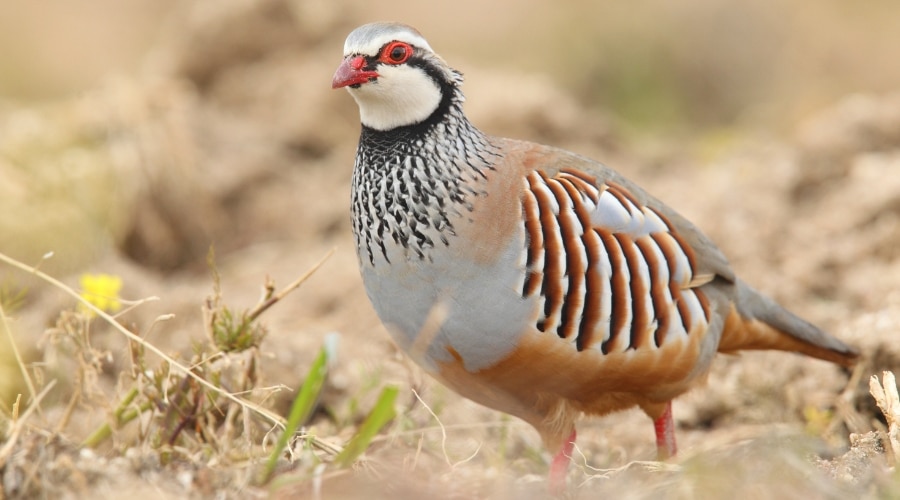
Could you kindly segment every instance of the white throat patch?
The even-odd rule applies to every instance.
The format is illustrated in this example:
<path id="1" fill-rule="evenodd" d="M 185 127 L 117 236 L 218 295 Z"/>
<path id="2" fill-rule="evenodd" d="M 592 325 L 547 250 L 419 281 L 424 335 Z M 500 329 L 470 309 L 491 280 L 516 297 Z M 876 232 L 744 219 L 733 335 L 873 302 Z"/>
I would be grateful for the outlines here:
<path id="1" fill-rule="evenodd" d="M 419 68 L 408 66 L 390 66 L 382 63 L 377 69 L 379 76 L 375 81 L 364 84 L 357 88 L 346 87 L 356 101 L 360 110 L 360 118 L 363 125 L 381 131 L 390 130 L 397 127 L 418 123 L 429 117 L 438 108 L 442 97 L 440 88 L 431 77 Z"/>

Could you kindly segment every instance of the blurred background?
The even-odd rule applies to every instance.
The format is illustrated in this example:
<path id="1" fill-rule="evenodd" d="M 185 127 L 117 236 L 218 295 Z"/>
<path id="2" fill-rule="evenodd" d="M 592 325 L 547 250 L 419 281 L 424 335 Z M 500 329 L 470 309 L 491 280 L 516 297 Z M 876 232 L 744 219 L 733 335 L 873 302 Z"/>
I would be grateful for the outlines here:
<path id="1" fill-rule="evenodd" d="M 188 352 L 201 331 L 200 305 L 212 287 L 205 256 L 214 244 L 226 299 L 250 307 L 266 275 L 284 286 L 334 247 L 336 253 L 308 283 L 266 316 L 273 333 L 266 339 L 266 380 L 292 385 L 329 331 L 341 332 L 343 361 L 330 387 L 332 402 L 355 393 L 375 377 L 409 385 L 410 371 L 400 360 L 365 298 L 357 272 L 348 215 L 349 181 L 360 123 L 352 98 L 329 87 L 346 35 L 360 23 L 394 19 L 416 26 L 447 61 L 466 75 L 467 113 L 487 133 L 539 141 L 574 150 L 616 168 L 698 224 L 722 247 L 741 276 L 798 312 L 858 346 L 881 350 L 883 366 L 900 365 L 890 338 L 900 315 L 900 66 L 898 62 L 900 2 L 820 0 L 567 2 L 457 0 L 453 2 L 322 0 L 69 0 L 0 2 L 0 252 L 34 265 L 74 286 L 83 272 L 103 272 L 122 277 L 124 298 L 161 297 L 129 314 L 129 322 L 147 326 L 160 314 L 175 313 L 176 318 L 153 330 L 153 341 L 170 350 Z M 717 364 L 715 375 L 731 382 L 687 396 L 676 412 L 689 447 L 717 428 L 802 420 L 802 411 L 841 391 L 843 380 L 832 367 L 775 357 Z M 71 299 L 4 265 L 0 265 L 0 298 L 24 294 L 9 314 L 15 338 L 29 360 L 40 359 L 42 331 Z M 647 425 L 632 432 L 627 419 L 587 429 L 597 450 L 614 442 L 647 457 L 653 449 Z M 0 399 L 6 408 L 22 386 L 4 336 L 0 347 Z M 452 421 L 468 421 L 481 410 L 458 401 L 441 415 Z M 734 383 L 742 384 L 744 397 L 736 399 Z M 443 401 L 455 398 L 431 385 Z"/>
<path id="2" fill-rule="evenodd" d="M 218 231 L 235 246 L 259 239 L 237 230 L 219 213 L 223 199 L 180 197 L 196 186 L 205 191 L 224 190 L 239 198 L 253 178 L 333 157 L 340 148 L 346 175 L 357 125 L 351 100 L 328 89 L 328 77 L 339 56 L 343 38 L 356 25 L 376 19 L 398 19 L 417 26 L 450 62 L 469 76 L 470 115 L 490 132 L 560 143 L 586 139 L 611 149 L 633 149 L 629 154 L 670 155 L 673 146 L 705 159 L 749 136 L 789 137 L 811 115 L 853 93 L 887 94 L 900 85 L 900 64 L 896 64 L 900 3 L 885 0 L 857 3 L 806 0 L 742 2 L 643 0 L 631 3 L 575 1 L 552 7 L 536 1 L 491 3 L 466 0 L 448 3 L 263 0 L 255 1 L 75 0 L 68 2 L 4 2 L 0 7 L 0 100 L 4 186 L 2 227 L 8 251 L 18 256 L 39 255 L 63 239 L 74 246 L 56 261 L 90 262 L 93 249 L 80 248 L 86 239 L 112 244 L 139 261 L 167 270 L 189 264 Z M 166 220 L 173 214 L 142 212 L 149 195 L 156 210 L 198 212 L 179 221 Z M 152 229 L 134 227 L 137 222 L 175 233 L 147 248 Z M 76 204 L 80 214 L 57 210 L 21 210 L 41 205 Z M 141 163 L 145 179 L 135 178 L 128 161 Z M 48 224 L 59 231 L 35 231 L 34 223 Z M 71 192 L 73 176 L 80 178 L 79 193 Z M 163 170 L 193 179 L 174 181 Z"/>
<path id="3" fill-rule="evenodd" d="M 490 4 L 469 0 L 439 3 L 302 0 L 277 3 L 269 1 L 232 1 L 200 7 L 203 2 L 180 2 L 169 0 L 76 0 L 69 2 L 4 2 L 0 9 L 0 92 L 11 100 L 31 102 L 68 97 L 95 87 L 111 74 L 147 75 L 149 54 L 176 39 L 193 44 L 200 24 L 253 11 L 275 23 L 295 17 L 301 38 L 252 31 L 255 26 L 233 18 L 235 32 L 221 33 L 219 53 L 229 52 L 228 41 L 261 51 L 242 55 L 261 60 L 273 48 L 308 54 L 338 41 L 356 24 L 377 19 L 398 19 L 417 26 L 445 54 L 457 61 L 497 70 L 542 74 L 587 104 L 601 106 L 634 126 L 722 127 L 749 123 L 767 127 L 794 121 L 849 92 L 892 90 L 900 78 L 900 67 L 896 61 L 898 3 L 888 0 L 874 0 L 857 5 L 835 0 L 802 0 L 742 2 L 640 0 L 632 3 L 575 1 L 552 7 L 537 1 L 501 1 Z M 194 57 L 201 60 L 214 47 L 191 45 Z M 205 42 L 212 44 L 213 33 L 206 33 Z"/>

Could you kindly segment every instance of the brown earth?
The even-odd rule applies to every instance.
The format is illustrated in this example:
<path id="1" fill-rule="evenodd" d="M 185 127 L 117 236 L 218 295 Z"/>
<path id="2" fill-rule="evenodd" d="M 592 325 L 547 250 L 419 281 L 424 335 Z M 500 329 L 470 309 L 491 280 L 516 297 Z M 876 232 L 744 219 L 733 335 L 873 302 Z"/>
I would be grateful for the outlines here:
<path id="1" fill-rule="evenodd" d="M 346 33 L 365 20 L 384 17 L 351 2 L 195 2 L 176 7 L 138 68 L 92 83 L 82 96 L 37 103 L 3 102 L 0 125 L 0 251 L 33 265 L 49 250 L 55 254 L 39 268 L 74 286 L 83 271 L 121 275 L 124 298 L 160 297 L 122 316 L 153 344 L 189 360 L 192 346 L 204 338 L 201 305 L 212 289 L 205 254 L 214 243 L 224 299 L 239 308 L 251 308 L 267 275 L 283 287 L 334 248 L 336 253 L 306 283 L 263 316 L 270 333 L 261 347 L 260 378 L 268 385 L 298 386 L 328 333 L 338 332 L 339 353 L 310 430 L 336 445 L 345 442 L 384 384 L 399 385 L 401 414 L 351 472 L 326 466 L 321 487 L 322 498 L 420 497 L 544 497 L 546 462 L 537 435 L 527 425 L 465 401 L 428 379 L 397 352 L 370 307 L 360 284 L 349 228 L 349 181 L 359 123 L 351 98 L 327 86 Z M 776 133 L 760 134 L 760 118 L 716 128 L 666 128 L 637 133 L 594 105 L 597 98 L 566 79 L 552 79 L 524 63 L 521 69 L 499 68 L 470 41 L 456 41 L 446 58 L 467 74 L 467 109 L 473 121 L 489 133 L 541 141 L 600 159 L 633 179 L 703 228 L 728 256 L 740 276 L 795 311 L 861 349 L 865 358 L 853 375 L 826 363 L 781 353 L 753 353 L 717 359 L 707 385 L 679 398 L 674 405 L 681 455 L 671 464 L 648 463 L 655 450 L 650 422 L 637 411 L 582 422 L 572 482 L 575 497 L 843 498 L 900 496 L 900 485 L 882 434 L 886 423 L 868 393 L 868 377 L 900 366 L 900 114 L 899 79 L 866 93 L 850 93 L 793 124 L 778 123 Z M 112 408 L 79 404 L 64 429 L 55 429 L 76 385 L 42 333 L 73 299 L 12 268 L 0 272 L 5 287 L 28 289 L 23 303 L 9 315 L 16 344 L 45 382 L 56 377 L 58 385 L 0 463 L 0 496 L 111 497 L 128 491 L 139 497 L 315 496 L 307 475 L 276 487 L 251 486 L 244 462 L 191 454 L 169 463 L 154 446 L 117 436 L 112 445 L 86 451 L 75 446 Z M 111 353 L 95 383 L 113 401 L 129 360 L 125 342 L 110 329 L 98 327 L 92 342 Z M 0 357 L 0 394 L 5 419 L 24 384 L 11 354 Z M 453 33 L 434 15 L 421 27 L 438 51 Z M 520 13 L 496 29 L 510 35 L 527 16 Z M 291 394 L 278 393 L 273 408 L 285 415 Z M 724 104 L 699 120 L 727 120 Z M 407 7 L 410 18 L 425 17 L 425 7 Z M 517 37 L 499 44 L 511 50 Z"/>

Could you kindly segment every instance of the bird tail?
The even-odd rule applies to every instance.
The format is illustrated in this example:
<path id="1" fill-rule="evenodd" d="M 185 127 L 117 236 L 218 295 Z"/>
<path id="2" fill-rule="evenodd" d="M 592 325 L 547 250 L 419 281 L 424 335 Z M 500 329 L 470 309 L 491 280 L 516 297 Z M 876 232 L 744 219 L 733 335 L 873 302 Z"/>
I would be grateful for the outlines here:
<path id="1" fill-rule="evenodd" d="M 859 353 L 854 349 L 810 323 L 795 315 L 738 279 L 735 284 L 735 299 L 728 315 L 719 346 L 719 352 L 732 352 L 740 350 L 770 349 L 802 353 L 809 356 L 847 366 L 853 365 Z"/>

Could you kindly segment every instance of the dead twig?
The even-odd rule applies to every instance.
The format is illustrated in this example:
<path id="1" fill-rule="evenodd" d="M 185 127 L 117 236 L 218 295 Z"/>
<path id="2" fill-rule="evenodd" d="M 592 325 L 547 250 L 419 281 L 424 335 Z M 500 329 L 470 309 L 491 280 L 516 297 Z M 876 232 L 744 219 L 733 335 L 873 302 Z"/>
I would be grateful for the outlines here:
<path id="1" fill-rule="evenodd" d="M 239 405 L 248 409 L 261 416 L 276 426 L 284 428 L 284 419 L 280 416 L 261 406 L 237 396 L 209 382 L 192 371 L 189 367 L 185 366 L 166 354 L 154 345 L 124 327 L 112 316 L 83 298 L 79 293 L 67 285 L 47 274 L 40 271 L 36 268 L 20 262 L 0 252 L 0 260 L 16 268 L 36 276 L 74 298 L 87 309 L 91 311 L 109 324 L 120 333 L 130 340 L 155 354 L 186 376 L 191 378 L 207 389 L 226 398 Z"/>
<path id="2" fill-rule="evenodd" d="M 894 465 L 900 463 L 900 397 L 894 373 L 890 371 L 884 371 L 882 374 L 882 380 L 880 383 L 876 374 L 870 378 L 869 384 L 870 392 L 875 400 L 877 405 L 885 416 L 888 424 L 888 438 Z"/>
<path id="3" fill-rule="evenodd" d="M 12 422 L 6 436 L 6 441 L 0 449 L 0 470 L 4 467 L 16 444 L 18 436 L 24 427 L 27 420 L 30 416 L 33 413 L 39 408 L 41 400 L 51 391 L 56 384 L 55 378 L 47 384 L 40 393 L 36 394 L 33 400 L 26 410 L 14 420 Z"/>
<path id="4" fill-rule="evenodd" d="M 35 385 L 30 376 L 27 368 L 18 348 L 9 326 L 7 318 L 2 303 L 0 303 L 0 323 L 7 337 L 17 364 L 29 392 L 30 400 L 34 402 L 37 394 Z M 40 407 L 36 409 L 40 414 Z"/>
<path id="5" fill-rule="evenodd" d="M 335 253 L 335 248 L 332 248 L 315 264 L 303 275 L 277 293 L 274 293 L 274 284 L 267 283 L 264 299 L 246 315 L 251 321 L 257 318 L 270 307 L 279 301 L 303 283 L 327 261 Z"/>
<path id="6" fill-rule="evenodd" d="M 439 425 L 442 437 L 441 442 L 442 453 L 447 464 L 451 469 L 455 469 L 457 467 L 474 459 L 481 449 L 481 443 L 479 443 L 473 453 L 468 457 L 455 462 L 451 460 L 446 446 L 448 437 L 446 432 L 446 428 L 437 415 L 420 396 L 414 389 L 413 393 L 418 400 Z"/>

